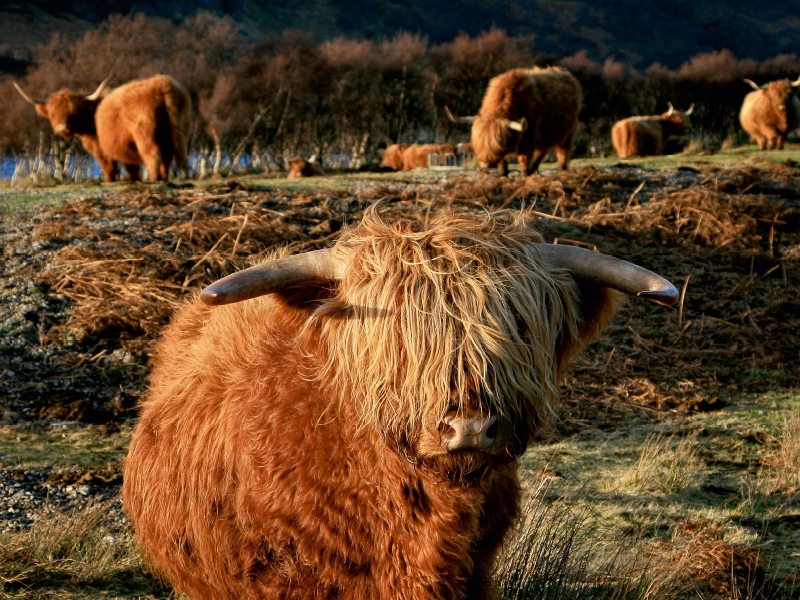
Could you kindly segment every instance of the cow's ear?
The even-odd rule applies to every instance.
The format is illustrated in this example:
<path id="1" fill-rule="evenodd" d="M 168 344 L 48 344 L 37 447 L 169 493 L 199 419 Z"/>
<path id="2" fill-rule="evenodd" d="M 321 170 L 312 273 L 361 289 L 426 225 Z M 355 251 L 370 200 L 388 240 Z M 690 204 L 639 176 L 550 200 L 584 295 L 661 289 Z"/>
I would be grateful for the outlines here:
<path id="1" fill-rule="evenodd" d="M 563 370 L 574 356 L 580 352 L 589 344 L 597 339 L 617 309 L 624 301 L 623 294 L 615 290 L 580 280 L 577 282 L 578 294 L 578 303 L 577 326 L 576 331 L 572 332 L 565 331 L 556 352 L 557 363 L 559 371 Z"/>
<path id="2" fill-rule="evenodd" d="M 46 118 L 49 118 L 49 115 L 46 103 L 40 102 L 36 102 L 34 105 L 36 112 L 40 115 Z"/>

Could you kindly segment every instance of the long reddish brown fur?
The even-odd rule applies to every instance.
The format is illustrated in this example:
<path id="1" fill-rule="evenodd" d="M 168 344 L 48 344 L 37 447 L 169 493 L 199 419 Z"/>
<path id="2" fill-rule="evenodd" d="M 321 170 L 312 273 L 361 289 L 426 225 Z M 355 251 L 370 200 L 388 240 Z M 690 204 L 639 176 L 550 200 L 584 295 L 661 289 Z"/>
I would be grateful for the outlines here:
<path id="1" fill-rule="evenodd" d="M 770 82 L 766 85 L 766 89 L 755 90 L 747 94 L 743 102 L 739 116 L 742 127 L 758 145 L 760 149 L 782 149 L 785 139 L 790 132 L 800 126 L 800 99 L 797 95 L 799 89 L 792 86 L 788 79 L 783 79 Z"/>
<path id="2" fill-rule="evenodd" d="M 558 67 L 536 68 L 528 69 L 514 69 L 492 79 L 487 88 L 477 120 L 473 123 L 471 140 L 477 159 L 482 163 L 491 167 L 498 166 L 502 175 L 506 173 L 505 156 L 517 154 L 522 173 L 526 175 L 536 172 L 541 161 L 550 149 L 555 148 L 559 170 L 568 168 L 574 134 L 582 102 L 582 91 L 578 80 L 565 69 Z M 518 132 L 508 128 L 509 121 L 518 122 L 525 119 L 525 132 Z"/>
<path id="3" fill-rule="evenodd" d="M 401 144 L 393 144 L 387 147 L 382 158 L 382 165 L 387 166 L 396 171 L 402 170 L 403 166 L 403 156 L 404 152 L 408 146 L 408 144 L 403 143 Z"/>
<path id="4" fill-rule="evenodd" d="M 330 291 L 318 285 L 213 309 L 193 300 L 178 313 L 157 348 L 149 398 L 144 404 L 125 465 L 124 505 L 142 549 L 156 571 L 166 576 L 177 590 L 194 599 L 297 599 L 500 600 L 490 573 L 496 553 L 518 513 L 520 492 L 516 460 L 507 460 L 471 482 L 458 481 L 416 463 L 402 443 L 377 426 L 363 426 L 354 387 L 343 388 L 341 382 L 361 377 L 351 365 L 329 360 L 338 338 L 330 332 L 352 330 L 352 351 L 358 353 L 358 330 L 364 329 L 367 345 L 386 326 L 376 320 L 386 308 L 351 305 L 349 316 L 336 307 L 350 307 L 346 290 Z M 566 304 L 556 313 L 581 320 L 579 325 L 565 323 L 549 333 L 551 358 L 560 370 L 569 357 L 599 332 L 616 307 L 618 295 L 606 289 L 575 285 L 562 273 L 548 275 L 532 262 L 530 276 L 541 279 L 550 297 Z M 469 231 L 470 220 L 459 217 L 452 231 L 440 220 L 411 234 L 400 246 L 419 253 L 419 239 L 436 245 L 449 238 L 454 253 L 471 251 L 472 241 L 458 239 L 458 231 Z M 405 230 L 372 224 L 345 233 L 351 252 L 367 258 L 374 249 L 358 240 Z M 375 278 L 370 264 L 353 263 L 342 286 Z M 541 240 L 534 231 L 514 230 L 508 240 Z M 508 251 L 528 262 L 536 259 L 522 245 Z M 428 327 L 421 313 L 409 324 L 414 331 Z M 400 272 L 386 275 L 393 294 L 404 293 L 393 284 Z M 471 229 L 490 237 L 493 223 Z M 374 353 L 354 359 L 374 363 Z M 390 317 L 402 329 L 405 316 Z M 462 269 L 482 268 L 469 261 Z"/>
<path id="5" fill-rule="evenodd" d="M 667 112 L 660 115 L 630 117 L 616 122 L 612 128 L 612 143 L 619 157 L 662 155 L 666 141 L 671 137 L 684 135 L 691 126 L 689 116 L 676 110 L 671 113 Z"/>
<path id="6" fill-rule="evenodd" d="M 182 168 L 188 168 L 187 146 L 191 125 L 191 100 L 187 91 L 176 81 L 169 76 L 157 75 L 147 79 L 132 81 L 104 94 L 97 100 L 89 100 L 84 92 L 73 92 L 63 89 L 51 95 L 46 102 L 37 102 L 35 106 L 37 113 L 50 119 L 54 132 L 65 137 L 78 136 L 86 150 L 96 158 L 102 169 L 106 181 L 116 181 L 119 171 L 117 162 L 123 163 L 132 181 L 140 180 L 140 164 L 146 164 L 151 180 L 167 180 L 172 161 Z"/>

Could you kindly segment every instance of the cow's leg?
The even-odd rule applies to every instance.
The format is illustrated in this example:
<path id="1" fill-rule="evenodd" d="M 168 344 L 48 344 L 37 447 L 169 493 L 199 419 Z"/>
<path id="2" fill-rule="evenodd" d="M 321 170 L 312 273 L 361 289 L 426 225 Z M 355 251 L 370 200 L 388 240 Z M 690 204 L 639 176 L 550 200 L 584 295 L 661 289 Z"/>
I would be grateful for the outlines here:
<path id="1" fill-rule="evenodd" d="M 784 140 L 783 136 L 778 136 L 777 138 L 776 147 L 777 149 L 782 150 L 784 146 Z"/>
<path id="2" fill-rule="evenodd" d="M 494 474 L 495 479 L 484 501 L 484 506 L 491 506 L 492 510 L 483 512 L 480 525 L 480 534 L 473 544 L 474 572 L 465 585 L 466 597 L 472 600 L 501 600 L 501 595 L 493 576 L 495 558 L 507 534 L 519 514 L 520 488 L 515 466 L 508 466 L 503 471 Z"/>
<path id="3" fill-rule="evenodd" d="M 522 176 L 527 176 L 530 174 L 529 169 L 529 157 L 524 154 L 518 154 L 518 162 Z"/>
<path id="4" fill-rule="evenodd" d="M 167 180 L 163 175 L 163 162 L 161 150 L 155 139 L 155 130 L 145 129 L 133 133 L 134 142 L 136 146 L 137 150 L 148 170 L 150 181 Z"/>
<path id="5" fill-rule="evenodd" d="M 539 149 L 534 149 L 532 153 L 531 157 L 528 161 L 528 174 L 536 173 L 541 162 L 544 159 L 546 152 Z"/>
<path id="6" fill-rule="evenodd" d="M 558 171 L 562 171 L 567 170 L 571 156 L 571 146 L 572 142 L 571 138 L 567 144 L 565 141 L 565 145 L 557 146 L 555 150 L 558 166 Z"/>
<path id="7" fill-rule="evenodd" d="M 503 159 L 498 163 L 497 168 L 499 177 L 500 176 L 507 176 L 508 172 L 508 168 L 505 159 Z"/>
<path id="8" fill-rule="evenodd" d="M 767 139 L 763 136 L 756 135 L 754 137 L 758 146 L 760 150 L 764 150 L 766 147 Z"/>
<path id="9" fill-rule="evenodd" d="M 100 164 L 104 175 L 104 180 L 107 182 L 112 182 L 116 181 L 119 172 L 118 168 L 118 164 L 114 161 L 106 157 L 98 158 Z"/>
<path id="10" fill-rule="evenodd" d="M 140 173 L 140 164 L 129 163 L 124 165 L 127 172 L 129 176 L 131 182 L 137 182 L 141 180 Z"/>

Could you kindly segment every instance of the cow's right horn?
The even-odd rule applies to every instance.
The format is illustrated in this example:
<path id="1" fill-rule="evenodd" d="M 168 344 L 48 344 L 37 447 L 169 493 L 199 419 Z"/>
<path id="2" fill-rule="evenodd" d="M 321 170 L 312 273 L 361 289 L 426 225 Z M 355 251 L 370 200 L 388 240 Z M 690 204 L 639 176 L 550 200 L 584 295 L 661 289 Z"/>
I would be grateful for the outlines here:
<path id="1" fill-rule="evenodd" d="M 757 91 L 759 90 L 766 89 L 763 87 L 759 87 L 756 83 L 749 79 L 744 79 L 743 81 L 749 84 L 753 89 Z"/>
<path id="2" fill-rule="evenodd" d="M 793 87 L 800 87 L 800 77 L 798 77 L 798 79 L 790 84 Z"/>
<path id="3" fill-rule="evenodd" d="M 449 107 L 445 106 L 445 111 L 450 120 L 454 122 L 461 123 L 473 123 L 477 120 L 477 116 L 463 117 L 457 117 L 450 111 Z"/>
<path id="4" fill-rule="evenodd" d="M 112 76 L 109 76 L 101 82 L 97 89 L 93 94 L 86 96 L 86 100 L 91 101 L 95 101 L 100 98 L 103 91 L 108 84 L 112 78 Z"/>
<path id="5" fill-rule="evenodd" d="M 673 114 L 674 110 L 674 108 L 670 101 L 668 104 L 669 109 L 667 115 L 667 116 L 671 116 Z"/>
<path id="6" fill-rule="evenodd" d="M 25 101 L 33 105 L 43 104 L 47 101 L 32 98 L 26 94 L 16 82 L 12 82 L 13 85 Z"/>
<path id="7" fill-rule="evenodd" d="M 201 301 L 208 305 L 223 305 L 242 301 L 279 291 L 291 285 L 312 281 L 332 281 L 341 279 L 343 274 L 343 264 L 334 257 L 331 249 L 321 249 L 265 262 L 227 276 L 206 287 L 200 294 Z"/>
<path id="8" fill-rule="evenodd" d="M 551 266 L 568 270 L 576 278 L 610 288 L 667 306 L 674 304 L 679 299 L 679 293 L 675 286 L 663 277 L 644 268 L 626 261 L 586 249 L 574 246 L 540 243 L 533 246 L 541 255 L 545 263 Z"/>

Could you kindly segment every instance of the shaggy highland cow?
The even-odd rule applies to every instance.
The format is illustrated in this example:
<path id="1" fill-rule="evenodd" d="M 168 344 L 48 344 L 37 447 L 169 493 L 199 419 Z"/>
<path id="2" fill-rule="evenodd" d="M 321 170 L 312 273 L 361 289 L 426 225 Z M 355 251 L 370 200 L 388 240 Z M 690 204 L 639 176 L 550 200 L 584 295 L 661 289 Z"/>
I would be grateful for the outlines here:
<path id="1" fill-rule="evenodd" d="M 671 304 L 678 292 L 667 280 L 630 263 L 579 248 L 549 245 L 515 213 L 492 216 L 443 215 L 423 225 L 415 220 L 385 224 L 372 209 L 358 226 L 344 232 L 334 247 L 267 262 L 219 280 L 179 311 L 158 345 L 149 397 L 144 403 L 125 464 L 124 505 L 140 546 L 156 571 L 168 577 L 177 592 L 194 599 L 497 600 L 499 596 L 491 576 L 493 560 L 519 510 L 520 490 L 516 463 L 536 431 L 548 426 L 557 400 L 559 375 L 569 359 L 599 332 L 618 305 L 618 290 Z"/>
<path id="2" fill-rule="evenodd" d="M 743 80 L 755 90 L 747 94 L 742 105 L 739 116 L 742 127 L 758 145 L 760 149 L 782 149 L 785 139 L 791 131 L 800 126 L 800 100 L 797 95 L 800 84 L 800 78 L 790 83 L 788 79 L 772 81 L 760 87 L 749 79 Z"/>
<path id="3" fill-rule="evenodd" d="M 147 79 L 131 81 L 105 94 L 105 90 L 110 78 L 105 79 L 93 94 L 88 95 L 63 89 L 50 95 L 46 101 L 31 98 L 14 82 L 15 87 L 25 100 L 34 105 L 38 114 L 50 120 L 54 133 L 66 138 L 79 137 L 86 151 L 94 156 L 103 170 L 105 181 L 115 181 L 118 174 L 118 162 L 124 165 L 132 181 L 140 180 L 140 164 L 145 163 L 151 180 L 167 180 L 172 160 L 181 168 L 188 168 L 187 146 L 191 125 L 191 102 L 188 92 L 176 81 L 169 76 L 157 75 Z"/>
<path id="4" fill-rule="evenodd" d="M 497 167 L 500 175 L 507 175 L 506 156 L 517 154 L 521 172 L 526 176 L 537 171 L 539 164 L 551 148 L 555 148 L 559 170 L 568 169 L 573 138 L 582 102 L 582 91 L 578 80 L 565 69 L 559 67 L 535 68 L 529 69 L 514 69 L 492 79 L 487 88 L 479 114 L 471 117 L 456 117 L 445 107 L 448 117 L 455 122 L 472 123 L 471 140 L 475 155 L 482 167 Z"/>
<path id="5" fill-rule="evenodd" d="M 447 143 L 445 144 L 413 144 L 407 147 L 403 152 L 403 160 L 402 171 L 409 171 L 418 168 L 429 168 L 429 157 L 432 153 L 441 156 L 441 164 L 445 164 L 447 154 L 454 154 L 455 150 L 452 144 Z"/>
<path id="6" fill-rule="evenodd" d="M 676 111 L 670 102 L 668 111 L 660 115 L 630 117 L 616 122 L 612 128 L 612 143 L 619 157 L 624 158 L 632 156 L 653 156 L 662 154 L 666 143 L 670 137 L 684 135 L 691 126 L 689 117 L 693 111 L 694 103 L 684 112 Z"/>
<path id="7" fill-rule="evenodd" d="M 294 178 L 310 177 L 315 176 L 324 176 L 325 172 L 321 165 L 313 157 L 309 160 L 299 156 L 295 156 L 292 160 L 287 163 L 289 170 L 287 178 L 291 179 Z"/>
<path id="8" fill-rule="evenodd" d="M 387 147 L 383 154 L 382 165 L 387 166 L 395 171 L 400 171 L 403 167 L 403 155 L 408 145 L 404 143 L 402 144 L 393 144 Z"/>

